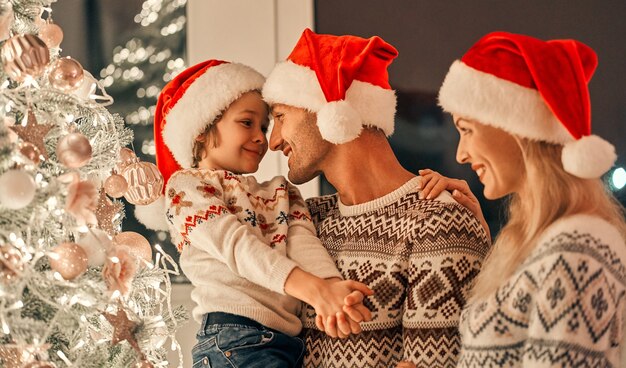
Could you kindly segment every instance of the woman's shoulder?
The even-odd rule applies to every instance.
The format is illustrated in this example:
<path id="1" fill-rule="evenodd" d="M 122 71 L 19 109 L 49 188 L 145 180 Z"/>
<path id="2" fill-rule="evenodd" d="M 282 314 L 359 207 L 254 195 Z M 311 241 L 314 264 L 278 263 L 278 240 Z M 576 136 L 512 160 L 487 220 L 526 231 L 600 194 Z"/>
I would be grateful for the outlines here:
<path id="1" fill-rule="evenodd" d="M 570 257 L 585 258 L 593 258 L 622 275 L 626 275 L 626 244 L 623 236 L 617 227 L 608 221 L 597 216 L 585 214 L 578 214 L 559 219 L 549 226 L 538 239 L 538 246 L 534 252 L 534 258 L 540 258 L 550 256 L 566 254 Z"/>
<path id="2" fill-rule="evenodd" d="M 594 215 L 586 214 L 577 214 L 559 219 L 547 227 L 540 238 L 540 242 L 552 239 L 557 236 L 564 235 L 571 239 L 576 239 L 580 237 L 592 237 L 603 243 L 614 245 L 619 247 L 626 248 L 625 240 L 623 236 L 615 225 L 604 219 Z"/>

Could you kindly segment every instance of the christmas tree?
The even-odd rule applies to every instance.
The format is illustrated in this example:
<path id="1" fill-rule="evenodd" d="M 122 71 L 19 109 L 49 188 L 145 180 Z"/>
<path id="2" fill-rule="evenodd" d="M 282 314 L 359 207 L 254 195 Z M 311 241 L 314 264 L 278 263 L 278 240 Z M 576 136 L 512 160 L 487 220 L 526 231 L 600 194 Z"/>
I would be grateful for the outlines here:
<path id="1" fill-rule="evenodd" d="M 177 264 L 155 244 L 154 249 L 142 235 L 120 230 L 124 214 L 121 196 L 131 203 L 146 204 L 161 196 L 163 180 L 155 166 L 139 160 L 127 146 L 134 137 L 120 116 L 111 114 L 104 106 L 112 102 L 101 84 L 74 59 L 61 56 L 62 29 L 52 22 L 51 0 L 0 0 L 0 53 L 2 66 L 0 73 L 0 258 L 0 361 L 4 367 L 167 367 L 167 349 L 180 350 L 174 336 L 175 329 L 187 317 L 182 309 L 172 309 L 170 301 L 170 276 L 178 274 Z"/>
<path id="2" fill-rule="evenodd" d="M 125 122 L 134 132 L 134 145 L 140 158 L 151 162 L 155 161 L 155 153 L 153 131 L 154 110 L 159 92 L 173 77 L 186 68 L 184 60 L 186 37 L 186 0 L 146 0 L 142 4 L 140 13 L 134 18 L 138 28 L 132 30 L 131 34 L 126 36 L 124 44 L 114 48 L 111 63 L 101 70 L 100 75 L 103 84 L 116 101 L 111 110 L 125 117 Z M 169 234 L 145 229 L 135 221 L 131 210 L 129 215 L 125 223 L 126 227 L 141 228 L 148 239 L 161 242 L 166 250 L 177 260 L 179 254 L 169 240 Z M 180 281 L 185 281 L 184 276 L 174 278 Z"/>

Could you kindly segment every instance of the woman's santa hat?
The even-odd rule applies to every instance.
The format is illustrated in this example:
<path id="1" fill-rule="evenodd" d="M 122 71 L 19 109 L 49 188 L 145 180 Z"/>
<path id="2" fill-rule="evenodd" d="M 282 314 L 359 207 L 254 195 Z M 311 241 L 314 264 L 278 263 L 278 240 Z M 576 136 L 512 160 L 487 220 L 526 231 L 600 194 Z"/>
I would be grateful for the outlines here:
<path id="1" fill-rule="evenodd" d="M 162 174 L 166 183 L 172 174 L 179 170 L 193 167 L 193 148 L 196 138 L 209 126 L 214 123 L 215 119 L 235 101 L 245 93 L 254 90 L 261 90 L 266 79 L 260 73 L 245 65 L 218 60 L 208 60 L 188 68 L 180 73 L 165 86 L 159 95 L 155 111 L 154 132 L 157 167 Z M 136 207 L 135 215 L 146 227 L 157 230 L 166 230 L 164 196 L 150 205 Z"/>
<path id="2" fill-rule="evenodd" d="M 317 114 L 317 124 L 322 137 L 331 143 L 340 144 L 350 141 L 359 136 L 363 125 L 377 127 L 389 135 L 393 134 L 396 103 L 395 93 L 389 85 L 387 68 L 398 54 L 396 49 L 377 36 L 368 39 L 352 36 L 320 35 L 306 29 L 286 61 L 278 64 L 268 77 L 263 90 L 263 97 L 270 104 L 278 103 L 306 109 Z"/>
<path id="3" fill-rule="evenodd" d="M 591 48 L 577 40 L 559 40 L 543 41 L 532 37 L 502 32 L 495 32 L 487 35 L 477 42 L 461 59 L 453 63 L 439 92 L 439 103 L 445 111 L 500 128 L 521 137 L 563 145 L 562 162 L 565 171 L 581 178 L 598 178 L 610 169 L 616 158 L 615 150 L 612 145 L 599 137 L 591 134 L 591 111 L 588 84 L 597 66 L 597 56 Z"/>

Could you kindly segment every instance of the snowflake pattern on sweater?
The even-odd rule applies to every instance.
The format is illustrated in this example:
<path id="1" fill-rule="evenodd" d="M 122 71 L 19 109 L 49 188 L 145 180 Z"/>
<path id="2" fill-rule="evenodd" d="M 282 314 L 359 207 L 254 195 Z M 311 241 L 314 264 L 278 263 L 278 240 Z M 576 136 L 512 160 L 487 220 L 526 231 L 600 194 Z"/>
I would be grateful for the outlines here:
<path id="1" fill-rule="evenodd" d="M 613 226 L 598 218 L 586 215 L 578 215 L 556 221 L 540 237 L 537 247 L 513 275 L 491 296 L 474 302 L 463 311 L 460 326 L 462 341 L 462 351 L 458 367 L 619 367 L 625 292 L 626 271 L 625 264 L 626 246 L 622 237 Z"/>

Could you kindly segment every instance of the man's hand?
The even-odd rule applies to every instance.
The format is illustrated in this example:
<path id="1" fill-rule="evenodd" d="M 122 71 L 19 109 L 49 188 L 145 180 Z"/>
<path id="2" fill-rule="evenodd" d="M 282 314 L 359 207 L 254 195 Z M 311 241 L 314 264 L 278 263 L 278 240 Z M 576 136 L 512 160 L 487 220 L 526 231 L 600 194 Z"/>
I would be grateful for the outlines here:
<path id="1" fill-rule="evenodd" d="M 344 338 L 353 333 L 358 333 L 362 330 L 356 321 L 371 320 L 371 313 L 364 307 L 355 307 L 356 311 L 346 315 L 342 308 L 346 297 L 353 294 L 353 298 L 359 299 L 359 295 L 372 295 L 373 291 L 364 284 L 356 281 L 344 280 L 338 278 L 322 279 L 296 267 L 290 273 L 285 283 L 284 288 L 285 293 L 294 297 L 312 306 L 317 314 L 316 321 L 316 326 L 330 336 Z M 355 319 L 348 316 L 352 315 Z"/>
<path id="2" fill-rule="evenodd" d="M 316 326 L 321 330 L 325 332 L 332 337 L 346 338 L 350 334 L 356 334 L 361 332 L 361 328 L 359 322 L 371 320 L 371 314 L 369 310 L 361 304 L 364 295 L 372 295 L 373 291 L 364 284 L 356 281 L 348 280 L 330 279 L 325 281 L 325 286 L 320 289 L 319 295 L 315 300 L 310 303 L 316 311 Z M 354 308 L 348 312 L 344 312 L 343 307 L 348 296 L 352 296 L 355 304 Z"/>
<path id="3" fill-rule="evenodd" d="M 454 179 L 446 177 L 435 171 L 429 169 L 419 170 L 419 173 L 422 178 L 420 198 L 431 199 L 436 198 L 439 194 L 445 190 L 451 191 L 454 199 L 460 204 L 472 212 L 481 223 L 487 234 L 487 238 L 491 240 L 490 231 L 481 209 L 479 201 L 471 191 L 468 184 L 465 180 Z"/>

